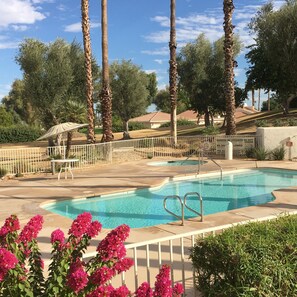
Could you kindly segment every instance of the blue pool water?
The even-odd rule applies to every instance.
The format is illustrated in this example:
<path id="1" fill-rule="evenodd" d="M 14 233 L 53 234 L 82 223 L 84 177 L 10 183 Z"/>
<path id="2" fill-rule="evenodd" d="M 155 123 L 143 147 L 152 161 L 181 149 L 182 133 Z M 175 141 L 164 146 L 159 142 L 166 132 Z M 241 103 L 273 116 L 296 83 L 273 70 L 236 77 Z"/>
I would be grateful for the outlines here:
<path id="1" fill-rule="evenodd" d="M 98 220 L 102 223 L 104 228 L 113 228 L 123 223 L 127 224 L 132 228 L 151 226 L 171 222 L 176 220 L 176 218 L 167 213 L 163 208 L 163 199 L 169 195 L 179 195 L 183 197 L 186 193 L 195 191 L 200 193 L 203 197 L 204 209 L 204 215 L 216 213 L 234 209 L 263 204 L 273 200 L 272 191 L 280 188 L 284 188 L 297 185 L 297 171 L 270 169 L 260 169 L 237 173 L 223 174 L 223 181 L 218 177 L 205 177 L 188 180 L 169 182 L 160 188 L 150 189 L 142 189 L 132 193 L 125 193 L 79 200 L 70 200 L 49 204 L 43 207 L 47 210 L 73 219 L 79 214 L 85 211 L 91 212 L 94 220 Z M 171 199 L 167 202 L 168 209 L 174 212 L 180 212 L 180 207 L 178 202 Z M 188 196 L 188 205 L 199 211 L 199 203 L 196 196 Z M 195 215 L 186 211 L 185 214 L 186 218 L 194 217 Z"/>

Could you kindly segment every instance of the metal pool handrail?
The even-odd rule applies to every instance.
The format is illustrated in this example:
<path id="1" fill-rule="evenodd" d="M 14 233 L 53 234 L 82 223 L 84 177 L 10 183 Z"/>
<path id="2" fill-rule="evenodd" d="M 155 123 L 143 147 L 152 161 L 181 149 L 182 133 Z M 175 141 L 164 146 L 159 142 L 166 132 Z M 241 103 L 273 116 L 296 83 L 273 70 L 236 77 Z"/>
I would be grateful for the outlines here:
<path id="1" fill-rule="evenodd" d="M 189 192 L 184 195 L 183 200 L 182 200 L 180 196 L 176 195 L 170 195 L 165 197 L 163 201 L 163 205 L 165 210 L 166 211 L 170 214 L 174 216 L 182 221 L 181 226 L 185 225 L 184 224 L 184 213 L 185 207 L 192 212 L 196 214 L 201 217 L 201 223 L 203 220 L 203 200 L 201 195 L 197 192 Z M 166 203 L 168 198 L 175 198 L 179 200 L 181 207 L 181 216 L 178 215 L 168 210 Z M 190 195 L 197 195 L 199 199 L 200 203 L 200 213 L 188 206 L 186 200 L 187 202 L 187 197 Z"/>
<path id="2" fill-rule="evenodd" d="M 181 196 L 175 195 L 169 195 L 171 196 L 167 196 L 164 198 L 163 205 L 165 210 L 172 215 L 176 217 L 182 221 L 181 225 L 183 226 L 184 224 L 184 204 L 180 197 Z M 176 214 L 167 209 L 167 204 L 166 206 L 167 199 L 169 199 L 170 198 L 175 198 L 179 200 L 181 207 L 181 216 L 179 216 Z"/>
<path id="3" fill-rule="evenodd" d="M 201 195 L 197 192 L 189 192 L 184 195 L 184 207 L 185 207 L 189 210 L 201 217 L 201 223 L 203 220 L 203 200 Z M 189 195 L 197 195 L 199 199 L 200 203 L 200 213 L 193 209 L 187 205 L 186 200 Z"/>

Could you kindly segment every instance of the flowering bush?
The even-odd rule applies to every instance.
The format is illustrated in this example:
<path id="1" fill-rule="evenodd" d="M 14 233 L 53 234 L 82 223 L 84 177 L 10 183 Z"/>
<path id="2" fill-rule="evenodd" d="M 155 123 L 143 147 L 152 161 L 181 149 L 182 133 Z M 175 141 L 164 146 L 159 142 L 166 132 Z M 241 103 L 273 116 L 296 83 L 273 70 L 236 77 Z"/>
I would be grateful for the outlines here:
<path id="1" fill-rule="evenodd" d="M 51 233 L 52 255 L 47 278 L 44 277 L 44 266 L 36 238 L 42 228 L 43 218 L 39 215 L 34 216 L 24 227 L 21 232 L 18 218 L 14 214 L 7 218 L 0 230 L 0 296 L 48 296 L 70 297 L 74 296 L 97 297 L 124 297 L 128 296 L 143 297 L 177 297 L 183 295 L 183 288 L 181 284 L 176 284 L 172 289 L 170 278 L 170 267 L 164 264 L 156 278 L 155 289 L 151 288 L 149 284 L 145 282 L 135 292 L 131 292 L 126 286 L 115 288 L 109 284 L 111 279 L 117 274 L 127 270 L 133 265 L 133 261 L 126 257 L 126 251 L 124 243 L 129 234 L 130 228 L 126 225 L 121 225 L 113 230 L 98 244 L 96 256 L 87 261 L 83 261 L 83 256 L 92 238 L 96 237 L 101 230 L 102 226 L 98 221 L 92 221 L 91 213 L 82 213 L 74 220 L 68 233 L 68 240 L 59 228 Z"/>

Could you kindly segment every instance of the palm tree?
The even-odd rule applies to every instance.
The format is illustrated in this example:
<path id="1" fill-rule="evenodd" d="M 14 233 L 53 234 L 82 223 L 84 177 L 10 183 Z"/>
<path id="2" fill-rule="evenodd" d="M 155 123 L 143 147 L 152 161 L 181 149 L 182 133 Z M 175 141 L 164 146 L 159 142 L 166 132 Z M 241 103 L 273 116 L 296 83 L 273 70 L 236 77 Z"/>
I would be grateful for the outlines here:
<path id="1" fill-rule="evenodd" d="M 95 118 L 94 114 L 93 97 L 92 71 L 92 56 L 91 47 L 90 34 L 89 11 L 89 4 L 88 0 L 81 0 L 82 22 L 83 43 L 84 47 L 85 61 L 86 85 L 86 91 L 87 111 L 88 125 L 89 123 L 88 130 L 88 135 L 87 137 L 88 143 L 95 143 L 94 122 L 94 118 Z"/>
<path id="2" fill-rule="evenodd" d="M 169 82 L 171 109 L 171 135 L 173 139 L 173 144 L 177 146 L 177 121 L 176 117 L 177 103 L 177 73 L 176 50 L 176 36 L 175 19 L 176 5 L 175 0 L 171 0 L 170 7 L 170 40 L 169 44 L 170 54 L 170 58 L 169 65 L 170 63 L 169 78 Z"/>
<path id="3" fill-rule="evenodd" d="M 107 0 L 101 0 L 101 6 L 102 14 L 101 19 L 102 41 L 102 88 L 100 96 L 101 100 L 101 109 L 102 115 L 103 133 L 101 142 L 107 142 L 112 141 L 113 137 L 112 130 L 112 97 L 109 80 L 109 76 L 108 53 L 108 43 L 107 20 Z"/>
<path id="4" fill-rule="evenodd" d="M 235 61 L 234 61 L 233 38 L 233 33 L 232 16 L 234 9 L 233 0 L 223 0 L 224 20 L 224 26 L 225 38 L 224 42 L 225 64 L 225 87 L 226 113 L 226 135 L 236 135 L 235 110 L 235 98 L 234 75 L 234 67 Z"/>
<path id="5" fill-rule="evenodd" d="M 68 122 L 81 123 L 81 124 L 85 123 L 85 122 L 87 115 L 85 104 L 71 100 L 67 100 L 65 103 L 63 110 L 61 110 L 61 118 L 63 122 Z M 68 158 L 70 153 L 70 150 L 72 142 L 73 135 L 73 131 L 71 131 L 67 133 L 67 139 L 65 157 Z"/>

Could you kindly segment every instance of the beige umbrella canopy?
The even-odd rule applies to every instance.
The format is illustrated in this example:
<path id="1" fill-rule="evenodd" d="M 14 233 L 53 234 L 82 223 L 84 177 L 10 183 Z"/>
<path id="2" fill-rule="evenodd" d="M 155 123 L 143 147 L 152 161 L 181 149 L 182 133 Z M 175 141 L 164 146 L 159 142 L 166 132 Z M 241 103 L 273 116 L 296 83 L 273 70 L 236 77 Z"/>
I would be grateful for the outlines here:
<path id="1" fill-rule="evenodd" d="M 88 126 L 88 124 L 81 124 L 70 122 L 66 122 L 54 126 L 49 129 L 45 134 L 37 139 L 38 141 L 46 139 L 57 136 L 57 135 L 69 132 L 83 127 Z"/>
<path id="2" fill-rule="evenodd" d="M 47 139 L 53 137 L 57 137 L 58 135 L 58 140 L 59 152 L 61 155 L 61 148 L 60 144 L 62 137 L 63 139 L 63 134 L 65 134 L 72 131 L 83 127 L 88 126 L 88 124 L 81 124 L 70 122 L 66 122 L 54 126 L 49 129 L 46 133 L 37 139 L 38 141 L 41 140 Z M 68 151 L 69 149 L 70 151 L 70 145 L 71 140 L 70 139 Z M 65 157 L 65 149 L 64 151 L 64 159 Z M 63 145 L 64 148 L 64 143 Z M 64 138 L 63 141 L 64 142 Z"/>

